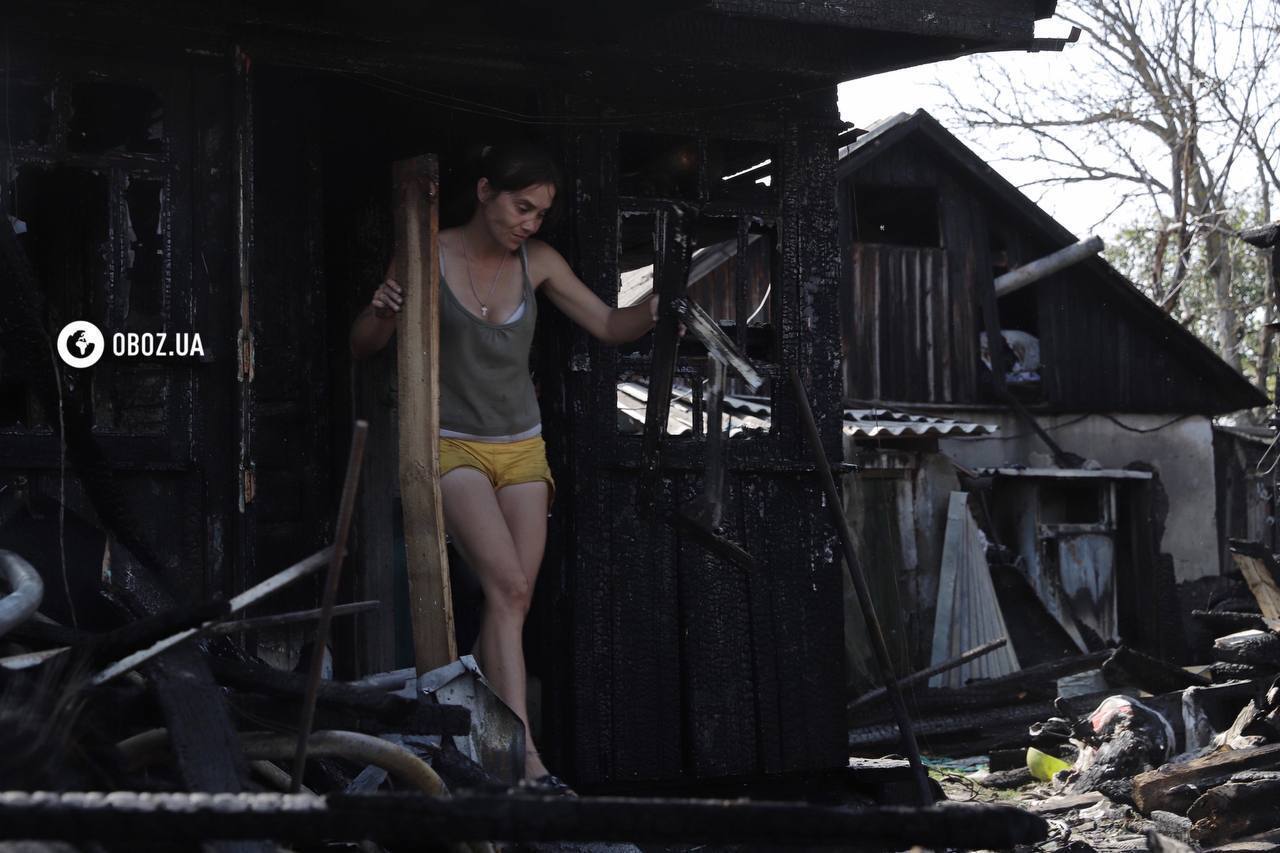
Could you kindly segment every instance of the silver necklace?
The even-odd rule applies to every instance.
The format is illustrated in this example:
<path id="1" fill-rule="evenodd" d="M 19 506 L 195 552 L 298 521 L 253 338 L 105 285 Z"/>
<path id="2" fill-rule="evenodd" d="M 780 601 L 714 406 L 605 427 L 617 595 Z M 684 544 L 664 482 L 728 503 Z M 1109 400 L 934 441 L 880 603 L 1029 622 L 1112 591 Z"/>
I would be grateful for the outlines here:
<path id="1" fill-rule="evenodd" d="M 482 319 L 488 320 L 489 307 L 486 301 L 492 297 L 499 279 L 504 268 L 508 253 L 504 253 L 501 261 L 487 292 L 484 301 L 480 298 L 474 285 L 466 239 L 462 238 L 462 242 L 468 275 L 469 286 L 477 302 L 480 306 Z"/>

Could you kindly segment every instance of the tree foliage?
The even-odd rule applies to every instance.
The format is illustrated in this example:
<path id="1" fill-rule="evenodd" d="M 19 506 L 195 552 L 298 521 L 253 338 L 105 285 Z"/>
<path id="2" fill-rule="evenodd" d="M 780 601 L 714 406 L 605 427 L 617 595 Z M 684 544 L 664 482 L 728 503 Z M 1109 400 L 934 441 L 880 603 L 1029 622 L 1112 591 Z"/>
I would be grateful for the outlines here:
<path id="1" fill-rule="evenodd" d="M 1264 387 L 1271 371 L 1272 337 L 1265 325 L 1277 319 L 1275 303 L 1268 295 L 1266 260 L 1236 238 L 1239 229 L 1271 220 L 1273 199 L 1280 191 L 1280 4 L 1272 0 L 1062 0 L 1057 15 L 1083 33 L 1079 43 L 1067 48 L 1051 81 L 1030 79 L 1010 60 L 985 59 L 976 63 L 979 97 L 953 97 L 953 119 L 971 128 L 1017 140 L 1020 159 L 1030 158 L 1044 167 L 1045 177 L 1030 183 L 1046 187 L 1085 183 L 1098 184 L 1098 224 L 1111 245 L 1109 256 L 1151 297 Z"/>

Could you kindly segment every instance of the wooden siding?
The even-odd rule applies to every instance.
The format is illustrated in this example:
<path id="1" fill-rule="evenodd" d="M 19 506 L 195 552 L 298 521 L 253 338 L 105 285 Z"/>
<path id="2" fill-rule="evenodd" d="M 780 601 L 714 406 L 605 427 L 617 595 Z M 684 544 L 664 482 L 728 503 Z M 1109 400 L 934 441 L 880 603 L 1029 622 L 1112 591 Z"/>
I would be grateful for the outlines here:
<path id="1" fill-rule="evenodd" d="M 1224 409 L 1219 377 L 1205 369 L 1213 364 L 1197 364 L 1166 342 L 1159 329 L 1124 306 L 1111 290 L 1077 268 L 1054 276 L 1037 285 L 1044 397 L 1055 408 L 1073 411 L 1181 412 L 1213 413 Z"/>
<path id="2" fill-rule="evenodd" d="M 975 367 L 968 358 L 974 347 L 967 337 L 973 330 L 973 313 L 967 300 L 955 298 L 948 269 L 947 254 L 943 249 L 859 243 L 852 246 L 852 271 L 849 298 L 842 308 L 842 325 L 847 344 L 846 389 L 857 399 L 929 402 L 950 402 L 972 400 L 975 382 Z"/>
<path id="3" fill-rule="evenodd" d="M 1053 411 L 1224 413 L 1265 404 L 1265 396 L 1100 259 L 1089 260 L 1032 286 L 1018 296 L 995 301 L 990 277 L 1067 246 L 1075 238 L 923 111 L 891 121 L 845 158 L 841 167 L 841 199 L 855 210 L 842 221 L 845 239 L 858 240 L 858 187 L 937 190 L 940 241 L 947 254 L 946 268 L 954 325 L 948 330 L 956 374 L 968 382 L 954 385 L 949 399 L 940 398 L 927 380 L 895 373 L 909 344 L 902 339 L 899 346 L 859 338 L 857 332 L 894 330 L 901 340 L 900 324 L 914 315 L 902 305 L 903 290 L 880 287 L 878 306 L 862 298 L 858 278 L 850 273 L 841 305 L 846 314 L 874 310 L 876 319 L 846 317 L 844 347 L 850 362 L 845 375 L 850 396 L 888 401 L 975 403 L 997 402 L 985 379 L 979 384 L 978 331 L 995 331 L 1003 321 L 1041 338 L 1041 403 Z M 856 368 L 858 358 L 865 362 L 873 347 L 879 360 L 878 375 Z M 918 350 L 912 358 L 923 365 L 925 352 Z"/>

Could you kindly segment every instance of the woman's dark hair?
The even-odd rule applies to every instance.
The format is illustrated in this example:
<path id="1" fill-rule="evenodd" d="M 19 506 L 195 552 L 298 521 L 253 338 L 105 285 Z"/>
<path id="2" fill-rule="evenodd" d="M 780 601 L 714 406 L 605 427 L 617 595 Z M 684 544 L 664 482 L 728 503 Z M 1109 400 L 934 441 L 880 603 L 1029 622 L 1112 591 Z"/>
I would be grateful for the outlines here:
<path id="1" fill-rule="evenodd" d="M 500 192 L 514 192 L 539 184 L 551 184 L 555 189 L 553 202 L 544 222 L 544 227 L 553 226 L 563 206 L 563 182 L 560 169 L 554 159 L 541 147 L 534 143 L 518 140 L 485 146 L 476 152 L 468 169 L 463 172 L 465 179 L 459 187 L 459 208 L 457 214 L 459 222 L 466 221 L 474 213 L 477 202 L 475 195 L 475 183 L 482 177 L 487 179 L 491 187 Z"/>
<path id="2" fill-rule="evenodd" d="M 482 149 L 479 156 L 477 177 L 485 177 L 494 188 L 500 191 L 517 191 L 536 184 L 553 184 L 559 196 L 562 182 L 560 171 L 556 163 L 544 149 L 532 143 L 516 141 L 487 146 Z"/>

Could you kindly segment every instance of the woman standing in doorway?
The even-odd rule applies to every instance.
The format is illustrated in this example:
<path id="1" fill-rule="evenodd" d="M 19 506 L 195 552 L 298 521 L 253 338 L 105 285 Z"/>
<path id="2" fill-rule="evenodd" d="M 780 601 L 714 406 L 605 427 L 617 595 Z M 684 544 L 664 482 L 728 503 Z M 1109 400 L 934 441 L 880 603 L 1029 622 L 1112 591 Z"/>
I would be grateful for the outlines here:
<path id="1" fill-rule="evenodd" d="M 480 633 L 473 652 L 496 693 L 520 716 L 526 727 L 526 778 L 553 789 L 566 787 L 543 765 L 528 726 L 522 633 L 544 551 L 548 510 L 555 491 L 543 444 L 539 408 L 528 366 L 537 310 L 535 294 L 541 288 L 560 311 L 604 343 L 622 343 L 638 339 L 656 324 L 657 297 L 628 308 L 610 308 L 579 279 L 556 249 L 533 237 L 561 199 L 561 178 L 555 163 L 543 151 L 531 145 L 516 143 L 486 148 L 481 154 L 473 214 L 462 226 L 440 230 L 440 485 L 446 529 L 479 579 L 484 596 Z M 353 325 L 350 336 L 351 354 L 362 359 L 382 349 L 394 333 L 404 294 L 389 272 Z"/>

